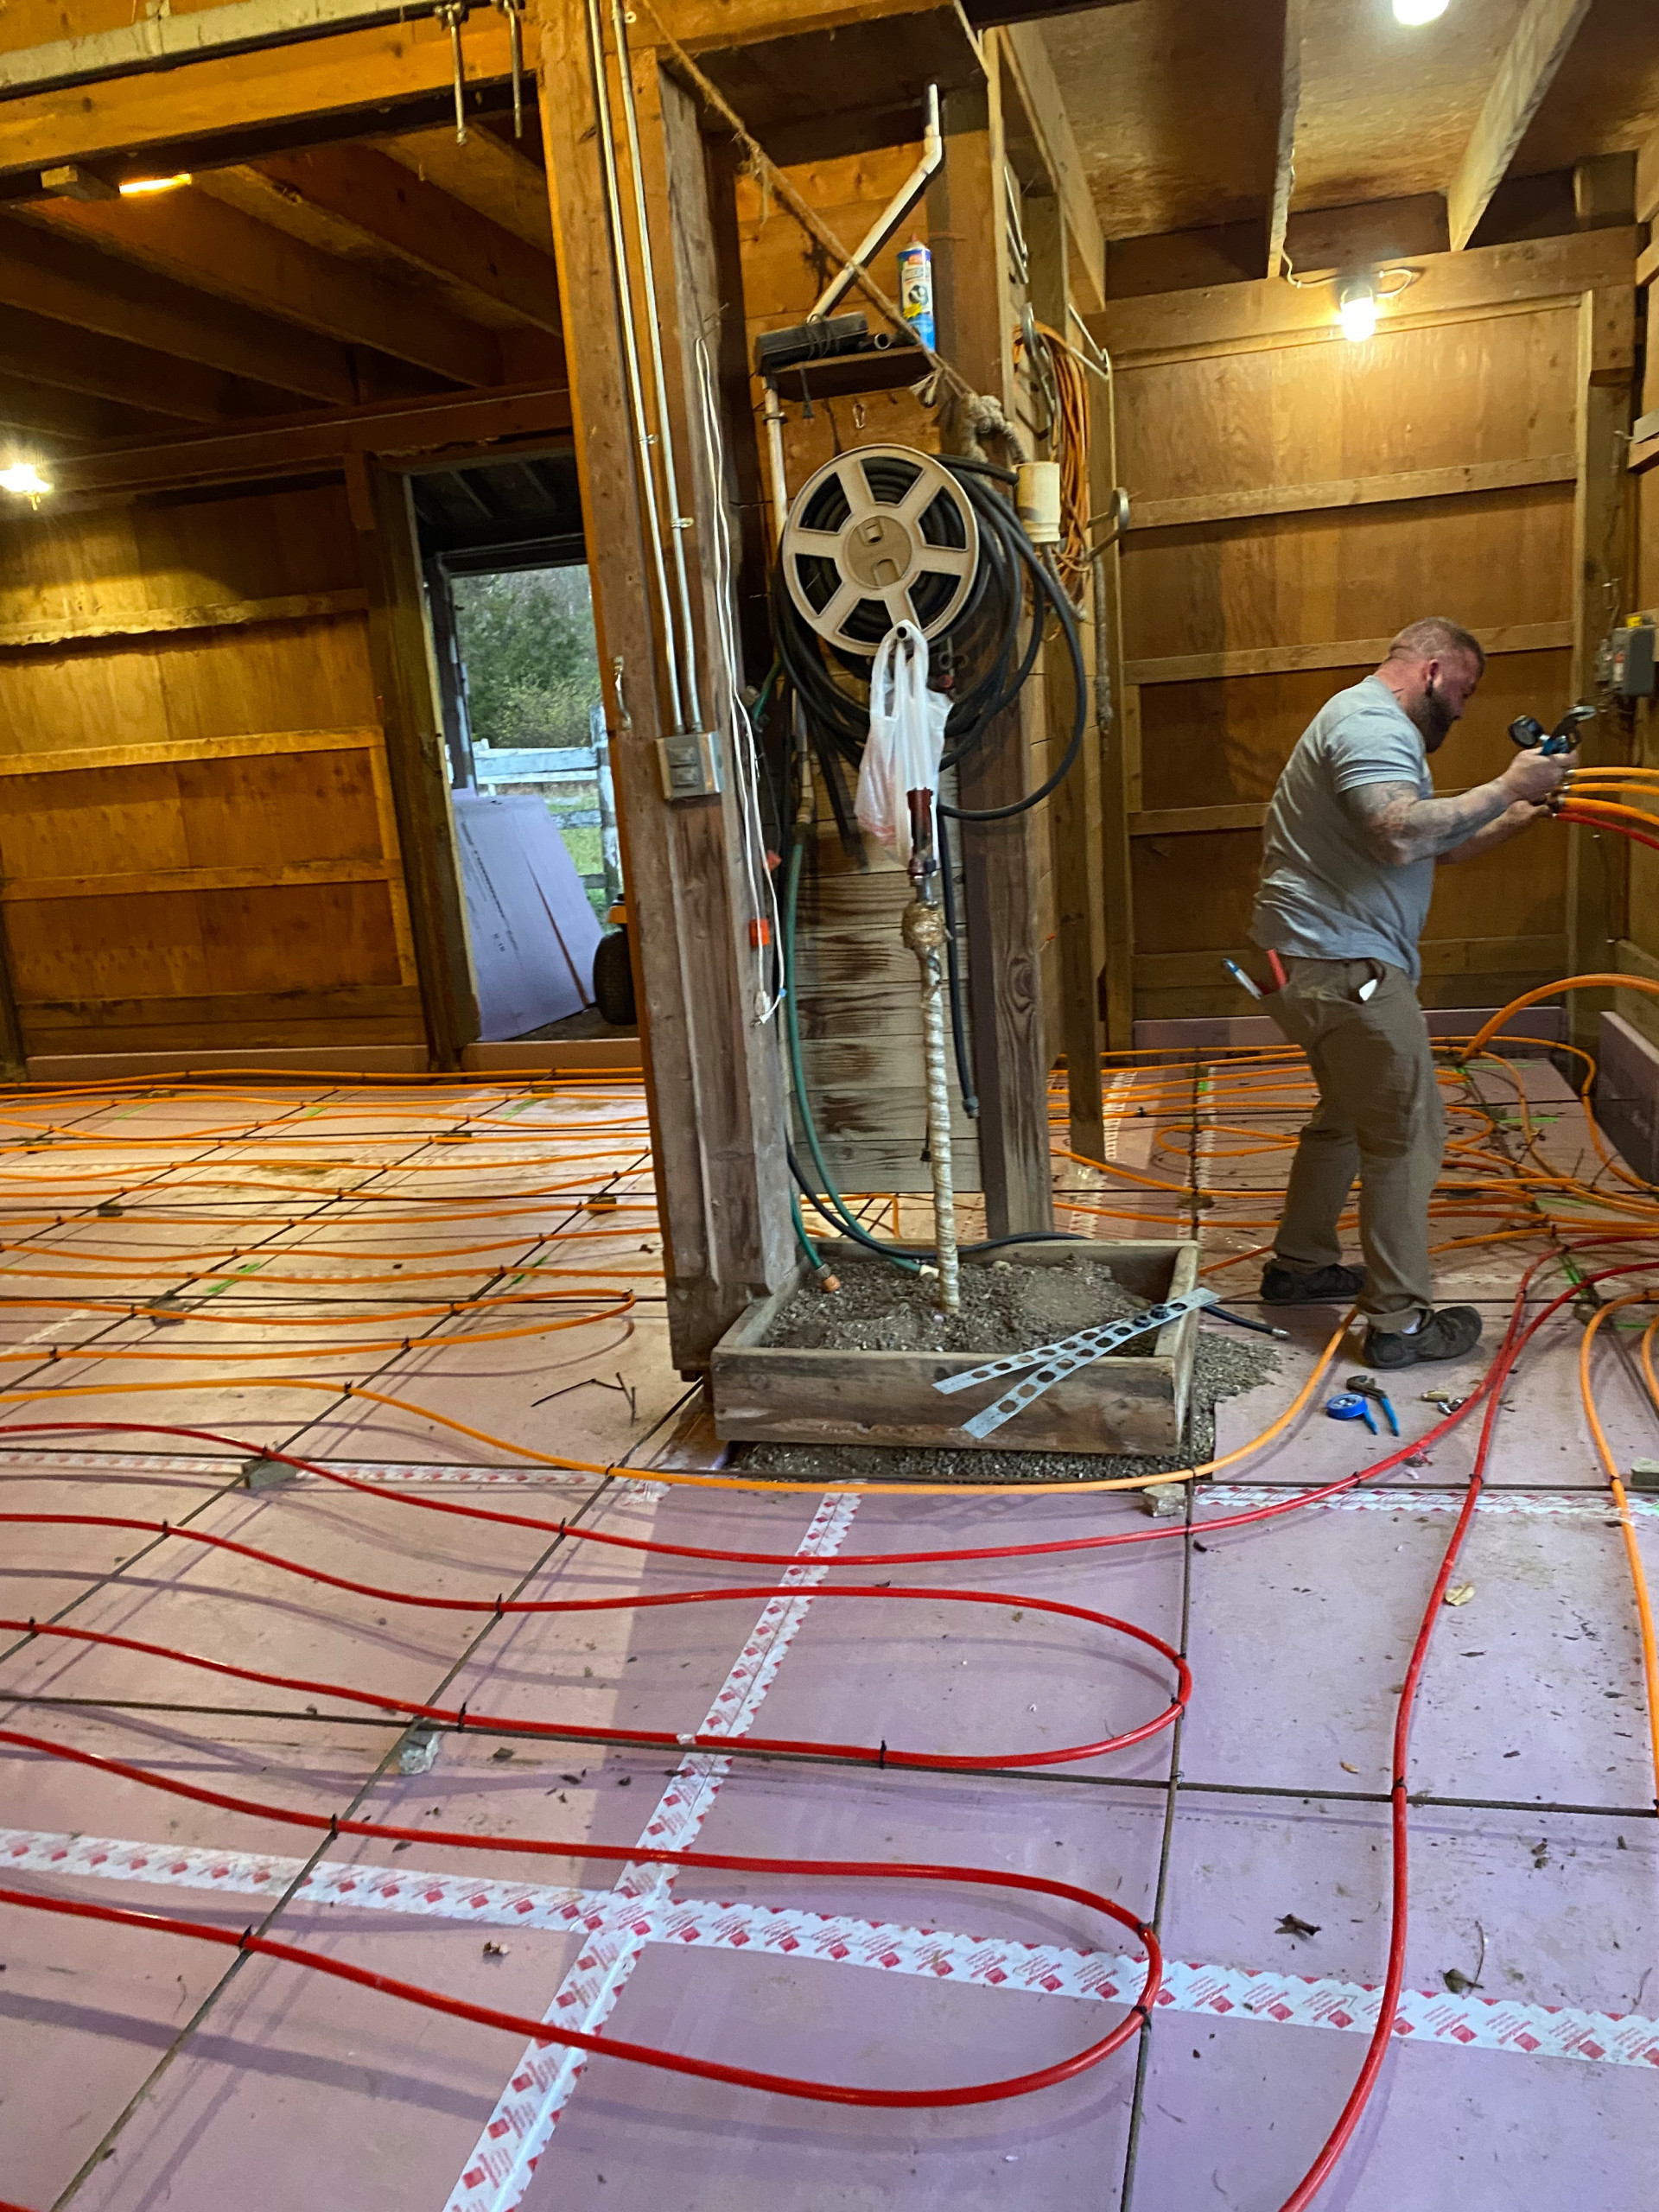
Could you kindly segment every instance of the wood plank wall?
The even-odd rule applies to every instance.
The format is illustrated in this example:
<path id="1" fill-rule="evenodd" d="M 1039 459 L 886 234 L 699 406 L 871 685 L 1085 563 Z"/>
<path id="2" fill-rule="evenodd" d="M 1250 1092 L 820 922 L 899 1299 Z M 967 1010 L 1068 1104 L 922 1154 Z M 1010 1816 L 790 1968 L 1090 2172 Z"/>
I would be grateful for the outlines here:
<path id="1" fill-rule="evenodd" d="M 371 670 L 359 552 L 341 485 L 325 484 L 229 496 L 208 494 L 22 518 L 0 533 L 0 920 L 25 1049 L 30 1055 L 425 1043 L 383 730 Z"/>
<path id="2" fill-rule="evenodd" d="M 1122 567 L 1130 753 L 1126 798 L 1133 850 L 1135 1010 L 1138 1020 L 1248 1014 L 1256 1010 L 1220 968 L 1224 953 L 1243 957 L 1266 803 L 1296 738 L 1324 700 L 1368 672 L 1395 630 L 1423 613 L 1444 613 L 1477 631 L 1492 656 L 1477 701 L 1434 762 L 1439 788 L 1459 791 L 1497 773 L 1511 756 L 1506 725 L 1523 710 L 1552 721 L 1583 683 L 1589 612 L 1575 576 L 1586 479 L 1586 394 L 1618 346 L 1586 352 L 1586 330 L 1630 232 L 1551 242 L 1517 264 L 1511 251 L 1422 257 L 1421 310 L 1385 318 L 1370 343 L 1350 344 L 1303 299 L 1274 321 L 1271 285 L 1122 302 L 1100 320 L 1118 345 L 1119 467 L 1134 505 Z M 1441 870 L 1424 945 L 1426 1003 L 1491 1006 L 1562 973 L 1573 933 L 1567 836 L 1547 827 L 1479 861 Z M 1268 295 L 1254 317 L 1243 293 Z"/>

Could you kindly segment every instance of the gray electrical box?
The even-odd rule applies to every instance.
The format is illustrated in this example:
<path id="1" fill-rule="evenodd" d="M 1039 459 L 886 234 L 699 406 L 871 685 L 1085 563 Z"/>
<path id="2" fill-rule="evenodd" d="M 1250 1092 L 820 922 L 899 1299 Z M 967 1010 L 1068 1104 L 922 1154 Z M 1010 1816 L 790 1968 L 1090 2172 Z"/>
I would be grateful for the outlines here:
<path id="1" fill-rule="evenodd" d="M 1612 632 L 1606 646 L 1606 679 L 1610 688 L 1620 696 L 1631 698 L 1653 696 L 1656 687 L 1656 639 L 1659 634 L 1652 620 L 1641 620 Z"/>
<path id="2" fill-rule="evenodd" d="M 664 797 L 671 801 L 718 796 L 722 787 L 719 733 L 702 732 L 662 738 L 658 742 Z"/>

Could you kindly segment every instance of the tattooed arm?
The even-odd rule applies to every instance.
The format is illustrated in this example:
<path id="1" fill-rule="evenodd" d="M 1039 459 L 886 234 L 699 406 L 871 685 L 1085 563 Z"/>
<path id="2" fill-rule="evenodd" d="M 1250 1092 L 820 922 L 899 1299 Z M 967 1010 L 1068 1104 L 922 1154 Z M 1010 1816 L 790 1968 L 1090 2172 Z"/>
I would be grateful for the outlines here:
<path id="1" fill-rule="evenodd" d="M 1414 785 L 1402 781 L 1362 785 L 1344 795 L 1344 803 L 1376 856 L 1389 866 L 1405 866 L 1423 859 L 1444 857 L 1480 836 L 1479 851 L 1500 843 L 1535 818 L 1540 802 L 1557 786 L 1576 761 L 1576 753 L 1548 759 L 1531 751 L 1520 753 L 1500 778 L 1455 797 L 1421 799 Z"/>

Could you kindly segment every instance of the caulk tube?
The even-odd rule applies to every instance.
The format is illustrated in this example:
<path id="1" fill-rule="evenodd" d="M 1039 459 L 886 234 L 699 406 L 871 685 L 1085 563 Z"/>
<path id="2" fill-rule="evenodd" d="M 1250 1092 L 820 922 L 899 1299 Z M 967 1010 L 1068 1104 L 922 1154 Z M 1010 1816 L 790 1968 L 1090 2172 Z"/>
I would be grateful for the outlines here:
<path id="1" fill-rule="evenodd" d="M 899 256 L 899 301 L 905 320 L 919 342 L 931 352 L 936 350 L 937 340 L 931 252 L 927 245 L 914 238 Z"/>

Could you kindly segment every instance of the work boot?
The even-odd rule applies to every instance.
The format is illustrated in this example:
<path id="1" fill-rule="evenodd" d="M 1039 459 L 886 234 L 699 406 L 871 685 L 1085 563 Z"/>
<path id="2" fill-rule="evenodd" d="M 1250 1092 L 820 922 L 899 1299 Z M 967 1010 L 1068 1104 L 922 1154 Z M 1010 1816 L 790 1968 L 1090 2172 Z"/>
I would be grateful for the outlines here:
<path id="1" fill-rule="evenodd" d="M 1351 1304 L 1363 1288 L 1366 1278 L 1364 1269 L 1334 1264 L 1313 1270 L 1294 1270 L 1276 1261 L 1268 1265 L 1262 1278 L 1261 1296 L 1265 1303 L 1281 1305 L 1306 1303 L 1342 1305 Z"/>
<path id="2" fill-rule="evenodd" d="M 1378 1369 L 1402 1369 L 1415 1363 L 1457 1359 L 1471 1352 L 1481 1339 L 1482 1315 L 1473 1307 L 1460 1305 L 1428 1313 L 1414 1331 L 1385 1332 L 1372 1326 L 1366 1332 L 1364 1357 L 1370 1366 Z"/>

